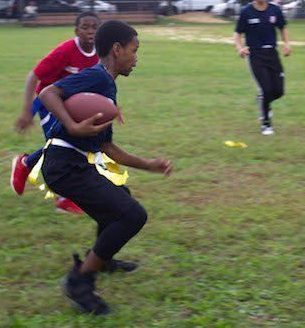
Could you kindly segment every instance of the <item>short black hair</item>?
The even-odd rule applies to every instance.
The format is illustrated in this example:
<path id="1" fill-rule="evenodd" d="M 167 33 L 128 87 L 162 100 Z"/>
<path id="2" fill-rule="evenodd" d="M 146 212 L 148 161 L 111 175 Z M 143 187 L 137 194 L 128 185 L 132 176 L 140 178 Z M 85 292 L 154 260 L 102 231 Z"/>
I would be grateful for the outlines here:
<path id="1" fill-rule="evenodd" d="M 78 27 L 80 23 L 80 20 L 85 17 L 91 17 L 89 16 L 96 18 L 99 22 L 100 20 L 99 16 L 96 13 L 88 11 L 87 12 L 83 12 L 77 16 L 75 22 L 75 26 Z"/>
<path id="2" fill-rule="evenodd" d="M 123 47 L 130 43 L 134 37 L 138 35 L 136 30 L 126 23 L 118 20 L 109 20 L 101 25 L 98 29 L 95 38 L 95 45 L 97 53 L 99 57 L 104 57 L 108 55 L 114 43 L 119 42 Z"/>

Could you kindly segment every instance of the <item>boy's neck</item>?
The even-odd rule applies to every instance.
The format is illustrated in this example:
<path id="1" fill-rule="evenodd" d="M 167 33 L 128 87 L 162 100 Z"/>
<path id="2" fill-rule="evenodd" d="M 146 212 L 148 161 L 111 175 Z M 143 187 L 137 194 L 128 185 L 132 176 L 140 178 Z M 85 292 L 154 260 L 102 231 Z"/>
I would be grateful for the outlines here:
<path id="1" fill-rule="evenodd" d="M 90 44 L 82 42 L 79 38 L 79 45 L 83 51 L 87 53 L 91 53 L 92 52 L 94 48 L 94 44 Z"/>
<path id="2" fill-rule="evenodd" d="M 114 80 L 117 78 L 118 74 L 115 68 L 115 66 L 112 58 L 105 57 L 105 58 L 100 59 L 100 62 L 108 73 L 111 75 Z"/>
<path id="3" fill-rule="evenodd" d="M 261 0 L 257 0 L 253 1 L 253 4 L 254 8 L 260 11 L 262 11 L 266 10 L 268 6 L 268 2 L 264 0 L 260 1 Z"/>

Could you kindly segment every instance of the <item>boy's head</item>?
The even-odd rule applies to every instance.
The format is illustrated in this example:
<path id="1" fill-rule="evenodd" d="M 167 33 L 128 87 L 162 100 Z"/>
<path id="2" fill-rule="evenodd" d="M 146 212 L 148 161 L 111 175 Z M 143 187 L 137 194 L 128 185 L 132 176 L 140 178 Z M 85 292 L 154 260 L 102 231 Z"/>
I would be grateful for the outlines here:
<path id="1" fill-rule="evenodd" d="M 255 0 L 253 1 L 260 5 L 263 5 L 268 3 L 268 0 Z"/>
<path id="2" fill-rule="evenodd" d="M 81 45 L 86 47 L 88 45 L 92 47 L 94 46 L 94 41 L 96 32 L 100 24 L 100 20 L 98 16 L 94 13 L 92 12 L 84 12 L 77 16 L 75 23 L 75 34 L 79 37 L 80 43 Z"/>
<path id="3" fill-rule="evenodd" d="M 114 63 L 117 73 L 123 75 L 128 76 L 132 70 L 136 66 L 137 58 L 137 51 L 139 46 L 139 42 L 137 36 L 138 35 L 135 29 L 123 22 L 115 20 L 111 20 L 106 22 L 99 27 L 96 34 L 95 43 L 97 53 L 101 59 L 111 56 L 113 59 Z"/>

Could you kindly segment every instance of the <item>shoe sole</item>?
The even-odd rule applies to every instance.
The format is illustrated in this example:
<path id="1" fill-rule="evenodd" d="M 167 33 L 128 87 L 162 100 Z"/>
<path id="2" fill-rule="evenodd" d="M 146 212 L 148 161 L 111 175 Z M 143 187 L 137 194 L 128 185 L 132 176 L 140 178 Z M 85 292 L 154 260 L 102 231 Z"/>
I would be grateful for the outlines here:
<path id="1" fill-rule="evenodd" d="M 12 189 L 15 193 L 16 195 L 20 196 L 24 193 L 22 192 L 23 193 L 18 193 L 14 186 L 13 182 L 14 178 L 14 173 L 16 166 L 18 158 L 18 156 L 15 156 L 12 161 L 11 173 L 10 180 L 10 184 Z"/>

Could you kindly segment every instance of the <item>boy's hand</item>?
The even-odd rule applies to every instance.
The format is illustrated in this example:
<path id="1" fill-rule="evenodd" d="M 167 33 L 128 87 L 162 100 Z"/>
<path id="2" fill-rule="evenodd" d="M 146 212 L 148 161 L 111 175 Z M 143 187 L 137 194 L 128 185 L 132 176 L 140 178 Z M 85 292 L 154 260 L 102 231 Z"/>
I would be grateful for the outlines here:
<path id="1" fill-rule="evenodd" d="M 287 43 L 285 43 L 283 47 L 283 54 L 285 57 L 290 55 L 292 51 L 292 50 L 289 44 Z"/>
<path id="2" fill-rule="evenodd" d="M 23 112 L 16 121 L 15 124 L 15 128 L 18 133 L 24 133 L 29 127 L 33 125 L 33 117 L 32 113 L 28 112 Z"/>
<path id="3" fill-rule="evenodd" d="M 250 54 L 250 51 L 248 47 L 242 47 L 244 48 L 240 48 L 238 51 L 240 57 L 243 58 L 244 58 Z"/>
<path id="4" fill-rule="evenodd" d="M 101 118 L 102 115 L 103 114 L 99 113 L 79 123 L 75 122 L 68 127 L 66 127 L 68 131 L 72 136 L 79 137 L 88 137 L 95 136 L 112 124 L 112 121 L 97 125 L 95 123 L 97 120 Z"/>
<path id="5" fill-rule="evenodd" d="M 168 176 L 171 174 L 173 167 L 172 168 L 172 163 L 168 160 L 160 158 L 156 158 L 156 159 L 149 160 L 148 165 L 148 170 L 152 172 L 161 173 L 162 173 L 167 176 Z"/>

